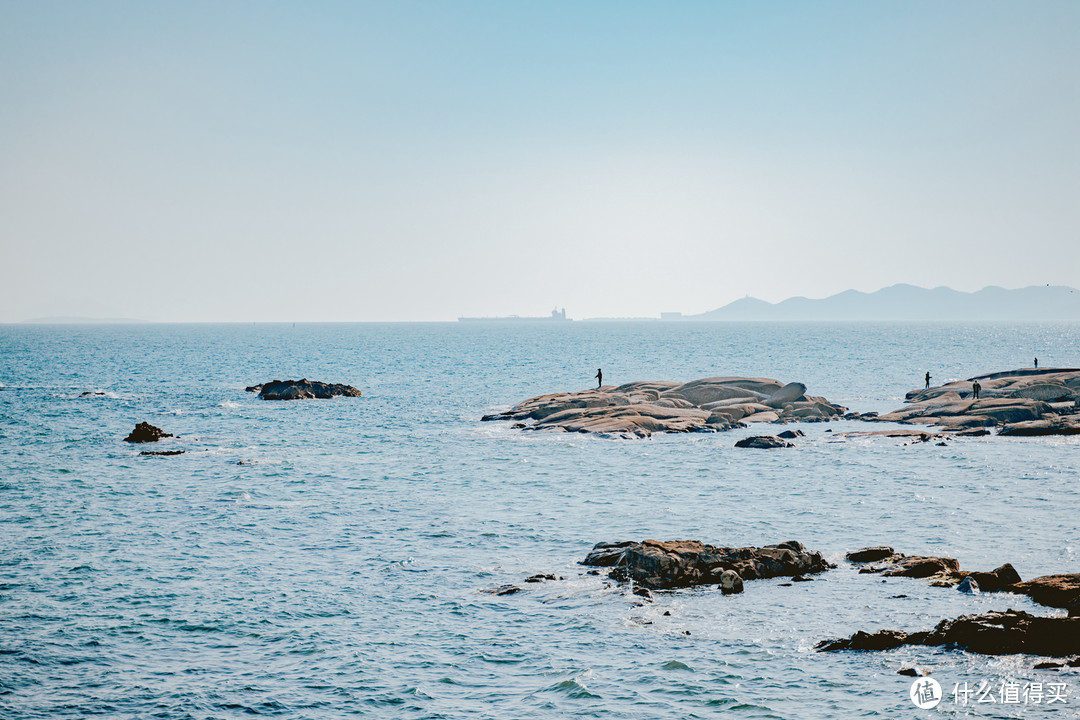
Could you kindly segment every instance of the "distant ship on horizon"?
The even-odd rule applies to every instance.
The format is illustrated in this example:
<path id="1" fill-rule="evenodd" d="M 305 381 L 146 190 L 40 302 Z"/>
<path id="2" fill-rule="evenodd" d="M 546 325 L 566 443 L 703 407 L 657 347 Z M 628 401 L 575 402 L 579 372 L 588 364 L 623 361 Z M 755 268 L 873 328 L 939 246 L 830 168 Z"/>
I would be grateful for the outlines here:
<path id="1" fill-rule="evenodd" d="M 542 321 L 547 322 L 551 321 L 562 322 L 568 322 L 573 320 L 567 317 L 565 308 L 560 309 L 556 308 L 551 311 L 551 315 L 546 317 L 528 316 L 517 316 L 517 315 L 497 317 L 459 317 L 458 322 L 493 321 L 513 322 L 526 321 Z"/>

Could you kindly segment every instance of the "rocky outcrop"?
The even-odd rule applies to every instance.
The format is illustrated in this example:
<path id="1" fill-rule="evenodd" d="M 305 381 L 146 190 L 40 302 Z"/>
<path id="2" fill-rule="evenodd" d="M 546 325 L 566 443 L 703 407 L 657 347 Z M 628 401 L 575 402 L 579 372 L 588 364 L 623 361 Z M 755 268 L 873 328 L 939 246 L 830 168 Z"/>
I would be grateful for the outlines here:
<path id="1" fill-rule="evenodd" d="M 1009 590 L 1022 579 L 1011 564 L 1006 563 L 989 572 L 973 572 L 961 570 L 957 561 L 953 558 L 928 556 L 909 556 L 896 552 L 889 546 L 875 546 L 847 553 L 846 558 L 854 564 L 878 563 L 861 569 L 859 573 L 879 573 L 884 576 L 926 578 L 934 585 L 943 586 L 958 585 L 966 579 L 971 579 L 979 591 L 990 592 Z"/>
<path id="2" fill-rule="evenodd" d="M 1062 574 L 1040 577 L 1024 582 L 1017 582 L 1003 589 L 1028 596 L 1035 602 L 1045 606 L 1068 609 L 1070 616 L 1080 615 L 1080 573 Z"/>
<path id="3" fill-rule="evenodd" d="M 793 541 L 762 547 L 716 547 L 696 541 L 665 541 L 646 540 L 641 542 L 598 543 L 581 564 L 589 566 L 611 567 L 610 577 L 620 581 L 629 581 L 653 589 L 666 589 L 714 584 L 719 584 L 724 592 L 741 592 L 743 581 L 781 576 L 792 576 L 819 573 L 831 567 L 819 553 L 807 551 L 800 542 Z"/>
<path id="4" fill-rule="evenodd" d="M 950 432 L 989 426 L 1002 426 L 1001 434 L 1007 436 L 1046 434 L 1080 434 L 1080 369 L 1047 368 L 1014 370 L 984 375 L 935 387 L 909 391 L 906 396 L 907 406 L 866 420 L 934 425 Z M 979 399 L 973 397 L 975 381 L 980 384 Z"/>
<path id="5" fill-rule="evenodd" d="M 771 379 L 731 377 L 714 377 L 683 383 L 662 381 L 633 383 L 574 392 L 538 396 L 524 401 L 505 412 L 483 416 L 482 420 L 508 420 L 527 421 L 526 429 L 600 433 L 631 437 L 646 437 L 655 432 L 720 431 L 757 422 L 825 421 L 841 417 L 846 410 L 820 397 L 806 395 L 806 387 L 801 383 L 783 383 Z"/>
<path id="6" fill-rule="evenodd" d="M 884 630 L 874 633 L 857 632 L 849 638 L 823 641 L 815 647 L 820 651 L 853 650 L 884 650 L 907 645 L 948 646 L 988 655 L 1024 654 L 1059 657 L 1073 656 L 1080 650 L 1080 617 L 1042 617 L 1019 611 L 1008 610 L 1003 612 L 992 611 L 984 614 L 962 616 L 953 620 L 942 620 L 933 631 L 910 633 L 892 630 Z"/>
<path id="7" fill-rule="evenodd" d="M 895 553 L 891 547 L 877 546 L 847 553 L 847 560 L 859 564 L 880 561 L 882 564 L 861 569 L 860 573 L 880 573 L 885 576 L 925 578 L 944 573 L 959 571 L 958 561 L 952 558 L 928 556 L 908 556 L 902 553 Z"/>
<path id="8" fill-rule="evenodd" d="M 788 448 L 796 446 L 792 443 L 784 440 L 777 436 L 753 436 L 742 439 L 735 443 L 735 447 L 740 448 L 767 449 Z"/>
<path id="9" fill-rule="evenodd" d="M 161 429 L 146 422 L 141 422 L 136 424 L 134 429 L 124 440 L 125 442 L 140 443 L 155 442 L 163 438 L 174 436 L 165 432 Z"/>
<path id="10" fill-rule="evenodd" d="M 245 388 L 249 392 L 256 392 L 265 400 L 320 399 L 327 399 L 338 396 L 355 397 L 361 397 L 361 391 L 354 387 L 348 385 L 323 383 L 304 378 L 299 380 L 273 381 Z"/>

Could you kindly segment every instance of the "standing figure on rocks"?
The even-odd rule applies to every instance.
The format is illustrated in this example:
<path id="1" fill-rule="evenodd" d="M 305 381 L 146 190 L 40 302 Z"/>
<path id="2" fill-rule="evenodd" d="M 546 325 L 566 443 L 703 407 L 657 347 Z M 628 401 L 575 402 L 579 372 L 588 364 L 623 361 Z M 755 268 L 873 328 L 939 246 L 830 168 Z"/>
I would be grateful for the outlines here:
<path id="1" fill-rule="evenodd" d="M 1036 356 L 1034 359 L 1034 368 L 1038 369 L 1038 359 Z"/>
<path id="2" fill-rule="evenodd" d="M 925 386 L 928 390 L 930 386 L 931 374 L 927 371 L 925 375 Z"/>
<path id="3" fill-rule="evenodd" d="M 598 381 L 598 390 L 602 385 L 602 369 L 598 368 L 596 376 L 596 378 Z"/>
<path id="4" fill-rule="evenodd" d="M 973 394 L 973 399 L 979 399 L 981 387 L 980 383 L 975 379 L 972 386 Z"/>

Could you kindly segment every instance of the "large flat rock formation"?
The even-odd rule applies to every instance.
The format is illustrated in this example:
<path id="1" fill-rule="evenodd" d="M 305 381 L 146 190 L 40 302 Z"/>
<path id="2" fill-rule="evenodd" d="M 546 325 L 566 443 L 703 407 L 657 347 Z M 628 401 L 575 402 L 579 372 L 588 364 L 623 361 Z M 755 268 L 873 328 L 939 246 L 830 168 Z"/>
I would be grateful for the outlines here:
<path id="1" fill-rule="evenodd" d="M 645 381 L 574 392 L 544 395 L 525 400 L 506 412 L 484 416 L 482 420 L 519 420 L 526 429 L 609 434 L 627 437 L 645 437 L 657 432 L 721 431 L 757 422 L 827 421 L 842 416 L 847 410 L 820 397 L 806 395 L 806 386 L 797 382 L 785 384 L 773 379 L 732 377 L 712 377 L 684 383 L 665 381 Z"/>
<path id="2" fill-rule="evenodd" d="M 908 405 L 872 419 L 879 421 L 936 425 L 946 430 L 961 430 L 975 427 L 1000 426 L 999 435 L 1080 434 L 1080 369 L 1062 368 L 1022 369 L 988 374 L 929 388 L 909 391 L 906 396 Z M 975 382 L 980 385 L 979 398 L 974 397 Z"/>

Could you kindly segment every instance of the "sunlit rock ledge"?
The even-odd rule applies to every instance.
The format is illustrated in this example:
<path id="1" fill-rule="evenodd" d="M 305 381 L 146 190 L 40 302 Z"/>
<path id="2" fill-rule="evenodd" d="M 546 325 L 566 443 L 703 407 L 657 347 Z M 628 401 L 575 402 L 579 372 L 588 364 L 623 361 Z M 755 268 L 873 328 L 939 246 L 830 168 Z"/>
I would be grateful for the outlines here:
<path id="1" fill-rule="evenodd" d="M 527 399 L 505 412 L 484 416 L 482 420 L 518 420 L 525 429 L 607 434 L 628 437 L 644 437 L 661 432 L 700 432 L 721 431 L 761 422 L 828 421 L 842 416 L 847 409 L 831 403 L 824 398 L 806 395 L 806 386 L 799 382 L 783 383 L 774 379 L 731 377 L 712 377 L 684 383 L 665 381 L 644 381 L 567 393 L 550 394 Z"/>
<path id="2" fill-rule="evenodd" d="M 880 421 L 934 425 L 946 430 L 956 431 L 987 426 L 1000 426 L 999 434 L 1004 436 L 1066 434 L 1080 434 L 1080 369 L 1063 368 L 1013 370 L 988 374 L 929 388 L 910 391 L 906 396 L 908 404 L 892 412 L 867 419 Z M 978 399 L 973 396 L 976 381 L 980 386 Z"/>

